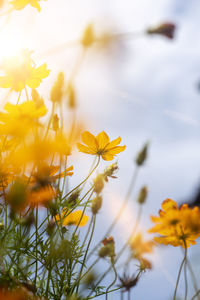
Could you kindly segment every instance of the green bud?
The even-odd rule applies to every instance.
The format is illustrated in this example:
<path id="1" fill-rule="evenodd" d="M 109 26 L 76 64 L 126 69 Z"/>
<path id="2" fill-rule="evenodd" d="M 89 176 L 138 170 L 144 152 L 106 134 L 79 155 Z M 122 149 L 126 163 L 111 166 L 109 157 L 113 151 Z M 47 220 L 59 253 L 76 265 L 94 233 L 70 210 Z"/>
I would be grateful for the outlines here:
<path id="1" fill-rule="evenodd" d="M 144 204 L 146 201 L 146 199 L 148 195 L 148 190 L 147 186 L 143 186 L 140 191 L 138 197 L 137 202 L 140 204 Z"/>
<path id="2" fill-rule="evenodd" d="M 95 193 L 100 194 L 104 187 L 104 176 L 102 174 L 98 174 L 94 180 L 93 183 L 94 181 L 94 192 L 97 192 Z"/>
<path id="3" fill-rule="evenodd" d="M 138 154 L 136 158 L 136 163 L 138 166 L 142 166 L 146 160 L 147 159 L 148 149 L 148 143 L 146 143 L 142 149 Z"/>
<path id="4" fill-rule="evenodd" d="M 97 197 L 96 197 L 92 200 L 92 204 L 91 209 L 93 214 L 97 214 L 100 209 L 102 205 L 102 196 L 97 195 Z"/>

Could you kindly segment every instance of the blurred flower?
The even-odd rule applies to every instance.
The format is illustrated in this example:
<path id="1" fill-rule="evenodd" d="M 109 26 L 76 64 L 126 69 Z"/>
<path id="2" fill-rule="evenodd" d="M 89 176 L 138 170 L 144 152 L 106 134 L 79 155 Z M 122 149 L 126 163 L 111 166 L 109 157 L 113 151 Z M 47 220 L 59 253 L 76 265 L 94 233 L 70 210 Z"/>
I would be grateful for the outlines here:
<path id="1" fill-rule="evenodd" d="M 86 225 L 89 219 L 89 216 L 82 214 L 84 213 L 80 210 L 78 210 L 74 212 L 68 212 L 70 211 L 66 208 L 65 207 L 62 211 L 61 217 L 59 214 L 55 216 L 56 221 L 61 222 L 63 226 L 66 226 L 73 225 L 81 227 Z"/>
<path id="2" fill-rule="evenodd" d="M 45 205 L 45 206 L 56 197 L 57 193 L 56 193 L 55 189 L 50 186 L 46 186 L 44 187 L 29 189 L 27 197 L 28 203 L 28 205 L 32 206 L 32 207 L 40 205 Z"/>
<path id="3" fill-rule="evenodd" d="M 34 101 L 28 101 L 18 105 L 10 104 L 12 103 L 7 103 L 4 107 L 5 112 L 0 112 L 0 134 L 2 135 L 18 137 L 24 137 L 28 132 L 34 128 L 34 127 L 39 125 L 38 119 L 46 114 L 47 110 L 46 106 L 43 104 L 42 106 L 38 107 Z"/>
<path id="4" fill-rule="evenodd" d="M 60 166 L 48 166 L 47 164 L 43 164 L 38 166 L 38 170 L 29 178 L 28 177 L 26 178 L 29 183 L 34 184 L 35 184 L 40 187 L 41 186 L 43 187 L 49 185 L 57 180 L 57 179 L 62 178 L 66 176 L 72 176 L 73 174 L 73 166 L 71 166 L 68 168 L 67 168 L 62 172 L 58 173 L 59 169 L 60 171 Z"/>
<path id="5" fill-rule="evenodd" d="M 5 88 L 9 88 L 17 92 L 21 91 L 27 86 L 31 88 L 36 88 L 41 84 L 42 80 L 48 76 L 50 71 L 46 69 L 48 68 L 46 64 L 41 65 L 41 66 L 36 68 L 35 64 L 31 58 L 31 52 L 27 50 L 23 50 L 19 55 L 9 59 L 5 60 L 3 67 L 5 74 L 4 76 L 0 76 L 0 87 Z"/>
<path id="6" fill-rule="evenodd" d="M 153 238 L 156 242 L 167 245 L 169 244 L 175 246 L 181 246 L 184 248 L 196 244 L 196 240 L 200 235 L 200 212 L 198 207 L 189 208 L 187 204 L 183 204 L 179 209 L 176 202 L 170 199 L 166 199 L 162 204 L 162 210 L 159 211 L 159 216 L 152 216 L 151 218 L 155 225 L 154 227 L 149 230 L 149 232 L 154 233 L 158 233 L 163 236 Z"/>
<path id="7" fill-rule="evenodd" d="M 129 243 L 131 250 L 133 258 L 139 259 L 140 260 L 145 254 L 152 253 L 154 244 L 154 242 L 150 240 L 151 241 L 144 241 L 141 233 L 138 233 L 135 237 L 131 239 Z"/>
<path id="8" fill-rule="evenodd" d="M 96 137 L 86 130 L 82 135 L 82 140 L 85 145 L 78 143 L 77 146 L 80 152 L 82 152 L 88 154 L 101 156 L 103 160 L 109 161 L 114 159 L 114 156 L 119 153 L 125 150 L 126 146 L 117 146 L 121 141 L 121 136 L 116 139 L 110 142 L 110 140 L 107 134 L 103 131 L 96 136 Z"/>
<path id="9" fill-rule="evenodd" d="M 173 39 L 174 38 L 175 28 L 176 30 L 176 25 L 172 23 L 161 23 L 163 24 L 158 25 L 160 26 L 154 27 L 147 29 L 147 34 L 152 35 L 152 34 L 157 35 L 161 35 L 166 37 L 170 39 Z"/>
<path id="10" fill-rule="evenodd" d="M 13 5 L 14 9 L 19 10 L 23 9 L 24 8 L 29 4 L 33 7 L 37 9 L 40 13 L 41 9 L 39 2 L 42 0 L 11 0 L 10 3 L 11 4 Z"/>
<path id="11" fill-rule="evenodd" d="M 134 275 L 132 276 L 128 276 L 125 272 L 122 277 L 119 276 L 120 283 L 122 283 L 118 286 L 123 289 L 122 291 L 124 292 L 129 291 L 134 287 L 135 287 L 138 282 L 139 278 L 139 277 Z"/>
<path id="12" fill-rule="evenodd" d="M 28 300 L 26 299 L 35 300 L 40 300 L 41 298 L 36 296 L 30 291 L 27 288 L 23 287 L 19 287 L 17 288 L 12 290 L 8 290 L 7 288 L 0 289 L 0 299 L 3 300 Z"/>

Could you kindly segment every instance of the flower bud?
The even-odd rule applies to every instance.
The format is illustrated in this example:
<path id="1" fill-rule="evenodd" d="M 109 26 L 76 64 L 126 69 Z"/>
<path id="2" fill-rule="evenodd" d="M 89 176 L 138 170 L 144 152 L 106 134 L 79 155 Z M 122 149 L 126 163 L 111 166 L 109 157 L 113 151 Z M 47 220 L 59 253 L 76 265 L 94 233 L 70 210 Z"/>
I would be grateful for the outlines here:
<path id="1" fill-rule="evenodd" d="M 103 258 L 107 256 L 111 258 L 111 260 L 114 260 L 115 254 L 115 243 L 113 237 L 110 237 L 105 239 L 101 242 L 105 245 L 99 250 L 99 254 L 98 252 L 100 258 Z"/>
<path id="2" fill-rule="evenodd" d="M 98 174 L 94 180 L 93 183 L 94 181 L 94 192 L 97 192 L 95 193 L 100 194 L 104 187 L 104 176 L 102 174 Z"/>
<path id="3" fill-rule="evenodd" d="M 52 125 L 53 129 L 55 132 L 58 131 L 59 127 L 59 119 L 57 114 L 56 113 L 53 117 Z"/>
<path id="4" fill-rule="evenodd" d="M 56 103 L 60 103 L 62 99 L 63 95 L 64 76 L 63 72 L 60 72 L 57 77 L 57 79 L 53 86 L 51 90 L 51 94 L 50 97 L 52 102 Z"/>
<path id="5" fill-rule="evenodd" d="M 97 214 L 100 209 L 102 205 L 102 196 L 97 195 L 97 197 L 96 197 L 92 200 L 92 204 L 91 209 L 93 214 Z"/>
<path id="6" fill-rule="evenodd" d="M 50 220 L 48 224 L 47 225 L 46 231 L 49 236 L 52 236 L 54 232 L 55 226 L 56 225 L 54 220 Z"/>
<path id="7" fill-rule="evenodd" d="M 40 97 L 40 96 L 36 89 L 32 89 L 31 94 L 32 99 L 35 103 L 37 108 L 39 108 L 44 105 L 44 101 L 42 97 Z"/>
<path id="8" fill-rule="evenodd" d="M 114 175 L 117 170 L 118 170 L 118 166 L 117 163 L 113 163 L 115 164 L 112 164 L 105 169 L 104 172 L 105 181 L 108 182 L 108 177 L 115 178 L 117 177 L 115 176 Z"/>
<path id="9" fill-rule="evenodd" d="M 138 197 L 137 202 L 140 204 L 144 204 L 146 201 L 146 199 L 148 195 L 148 190 L 147 186 L 143 186 L 140 191 Z"/>
<path id="10" fill-rule="evenodd" d="M 69 108 L 74 109 L 76 106 L 76 96 L 74 86 L 73 87 L 72 83 L 69 83 L 67 87 L 68 103 Z"/>
<path id="11" fill-rule="evenodd" d="M 136 163 L 138 166 L 142 166 L 147 158 L 148 150 L 148 143 L 146 143 L 142 149 L 138 154 L 136 158 Z"/>
<path id="12" fill-rule="evenodd" d="M 93 26 L 92 24 L 89 24 L 85 29 L 82 36 L 81 43 L 84 46 L 82 47 L 89 48 L 87 47 L 93 46 L 91 45 L 95 42 L 95 38 Z"/>
<path id="13" fill-rule="evenodd" d="M 147 34 L 152 35 L 152 34 L 157 35 L 161 35 L 166 37 L 170 39 L 173 39 L 174 37 L 175 30 L 176 28 L 175 24 L 171 23 L 163 23 L 156 27 L 148 28 L 147 30 Z"/>

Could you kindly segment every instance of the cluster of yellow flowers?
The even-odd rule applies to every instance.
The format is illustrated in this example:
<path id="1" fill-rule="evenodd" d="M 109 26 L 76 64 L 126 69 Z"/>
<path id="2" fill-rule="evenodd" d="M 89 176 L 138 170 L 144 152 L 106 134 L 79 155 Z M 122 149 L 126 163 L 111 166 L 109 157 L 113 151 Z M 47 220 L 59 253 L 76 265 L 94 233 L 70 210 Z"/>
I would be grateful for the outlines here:
<path id="1" fill-rule="evenodd" d="M 196 240 L 200 235 L 200 211 L 198 207 L 190 208 L 187 204 L 183 204 L 179 209 L 176 202 L 171 199 L 166 199 L 162 204 L 162 210 L 159 211 L 159 216 L 152 216 L 151 218 L 155 226 L 148 231 L 151 233 L 159 233 L 161 236 L 153 238 L 156 242 L 167 245 L 169 244 L 175 246 L 181 246 L 184 248 L 196 244 Z"/>
<path id="2" fill-rule="evenodd" d="M 47 115 L 47 108 L 43 100 L 35 89 L 39 86 L 43 79 L 47 77 L 50 71 L 47 68 L 46 64 L 37 67 L 31 57 L 30 51 L 25 50 L 18 56 L 6 61 L 3 66 L 5 74 L 0 77 L 0 87 L 9 89 L 19 93 L 17 104 L 7 103 L 4 107 L 4 111 L 0 112 L 0 138 L 1 156 L 0 162 L 1 168 L 0 177 L 1 179 L 0 188 L 7 202 L 15 212 L 23 211 L 28 206 L 46 205 L 56 197 L 58 193 L 56 186 L 56 182 L 65 177 L 73 175 L 73 166 L 68 167 L 61 171 L 61 165 L 53 163 L 57 161 L 66 161 L 67 157 L 71 154 L 71 150 L 74 145 L 68 134 L 64 133 L 63 128 L 59 130 L 59 119 L 57 114 L 52 113 L 48 127 L 40 119 Z M 121 140 L 120 137 L 110 142 L 108 135 L 103 131 L 95 137 L 91 133 L 86 131 L 82 135 L 83 142 L 86 146 L 79 143 L 77 145 L 79 151 L 100 157 L 105 160 L 112 160 L 115 155 L 125 150 L 125 146 L 118 146 Z M 69 213 L 64 207 L 62 214 L 56 216 L 55 221 L 62 220 L 62 225 L 75 225 L 84 226 L 88 220 L 88 216 L 82 216 L 82 211 L 77 211 Z M 51 91 L 52 111 L 56 103 L 60 104 L 62 99 L 63 94 L 64 74 L 60 73 Z M 21 94 L 25 89 L 27 100 L 21 103 Z M 32 88 L 31 99 L 29 99 L 27 88 Z M 18 201 L 16 201 L 17 190 L 21 190 Z"/>

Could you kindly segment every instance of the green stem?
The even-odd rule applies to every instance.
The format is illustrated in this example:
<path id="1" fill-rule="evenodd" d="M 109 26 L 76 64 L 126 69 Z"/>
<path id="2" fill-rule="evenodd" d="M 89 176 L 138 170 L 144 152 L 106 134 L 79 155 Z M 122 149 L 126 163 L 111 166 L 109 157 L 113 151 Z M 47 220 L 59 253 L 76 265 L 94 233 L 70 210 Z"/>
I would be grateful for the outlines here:
<path id="1" fill-rule="evenodd" d="M 35 225 L 36 231 L 35 230 L 36 240 L 36 264 L 35 275 L 35 279 L 34 281 L 36 286 L 37 280 L 38 264 L 38 207 L 36 207 L 36 221 Z"/>
<path id="2" fill-rule="evenodd" d="M 186 260 L 187 252 L 187 247 L 185 247 L 185 252 L 184 257 L 180 266 L 176 282 L 175 290 L 174 291 L 173 300 L 176 300 L 176 296 L 179 282 L 182 269 L 184 264 Z"/>
<path id="3" fill-rule="evenodd" d="M 96 221 L 96 216 L 95 214 L 92 218 L 92 220 L 93 224 L 91 233 L 90 237 L 85 253 L 84 258 L 82 263 L 80 272 L 78 277 L 77 286 L 76 292 L 78 293 L 79 285 L 81 278 L 83 270 L 84 266 L 85 268 L 85 263 L 89 248 L 94 234 L 94 232 Z"/>
<path id="4" fill-rule="evenodd" d="M 16 105 L 17 104 L 18 105 L 21 95 L 22 92 L 20 90 L 19 95 L 17 101 Z"/>
<path id="5" fill-rule="evenodd" d="M 126 206 L 131 195 L 133 189 L 135 185 L 138 174 L 138 172 L 139 168 L 137 166 L 134 170 L 129 187 L 127 193 L 121 206 L 119 210 L 117 215 L 111 224 L 104 236 L 101 240 L 101 241 L 107 237 L 113 229 L 117 223 L 121 216 Z M 99 242 L 92 250 L 88 256 L 88 258 L 94 253 L 100 244 L 102 242 Z"/>
<path id="6" fill-rule="evenodd" d="M 117 274 L 116 269 L 114 263 L 115 262 L 112 262 L 112 266 L 115 276 L 113 281 L 108 287 L 106 290 L 106 300 L 108 299 L 108 292 L 110 288 L 114 285 L 117 279 Z"/>
<path id="7" fill-rule="evenodd" d="M 100 156 L 98 156 L 98 160 L 96 165 L 95 166 L 84 180 L 78 185 L 64 196 L 61 200 L 61 201 L 65 199 L 67 197 L 82 185 L 86 182 L 98 166 L 100 161 Z"/>

